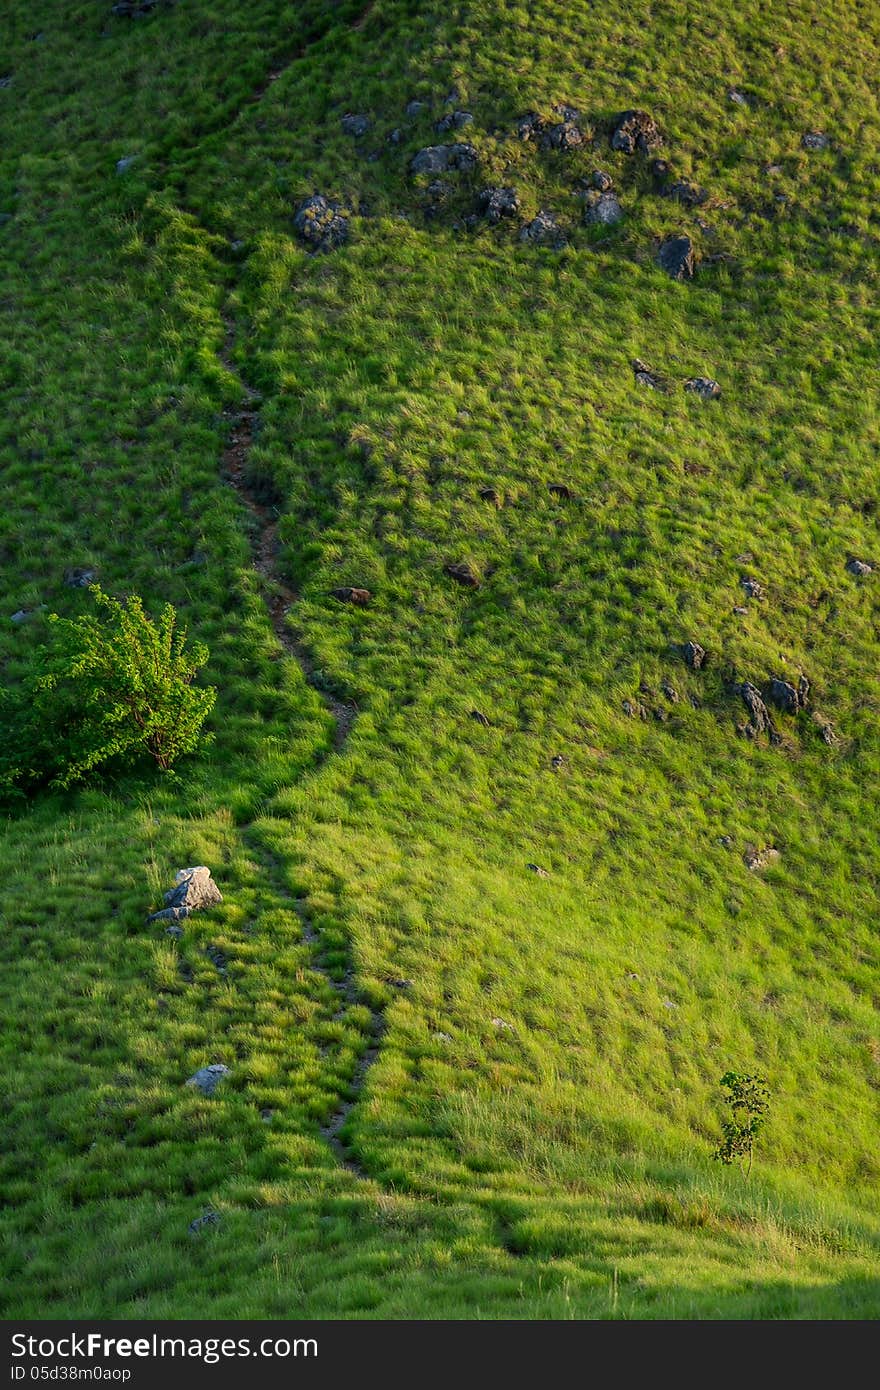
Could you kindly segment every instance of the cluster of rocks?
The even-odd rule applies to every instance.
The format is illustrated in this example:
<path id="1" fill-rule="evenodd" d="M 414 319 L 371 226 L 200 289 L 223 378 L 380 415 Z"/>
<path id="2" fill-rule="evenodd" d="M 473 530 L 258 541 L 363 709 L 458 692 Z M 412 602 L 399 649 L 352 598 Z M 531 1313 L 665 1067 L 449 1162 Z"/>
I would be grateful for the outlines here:
<path id="1" fill-rule="evenodd" d="M 632 367 L 636 384 L 658 391 L 667 392 L 671 389 L 668 380 L 640 359 L 632 359 Z M 695 377 L 684 380 L 684 390 L 697 395 L 704 400 L 717 399 L 721 394 L 721 387 L 716 380 L 705 377 Z"/>
<path id="2" fill-rule="evenodd" d="M 646 721 L 650 718 L 662 723 L 668 722 L 670 712 L 664 705 L 655 703 L 649 706 L 644 703 L 642 699 L 625 699 L 622 705 L 623 712 L 630 718 L 636 718 Z M 679 692 L 667 677 L 660 684 L 660 691 L 667 702 L 672 706 L 680 702 Z M 638 694 L 646 699 L 656 701 L 657 695 L 653 688 L 645 682 L 641 682 Z M 696 707 L 699 702 L 691 700 Z"/>
<path id="3" fill-rule="evenodd" d="M 419 151 L 413 158 L 410 167 L 413 174 L 431 174 L 451 172 L 470 172 L 477 166 L 477 153 L 472 145 L 462 142 L 451 144 L 428 146 Z"/>
<path id="4" fill-rule="evenodd" d="M 779 860 L 780 856 L 779 850 L 772 846 L 760 848 L 753 846 L 748 846 L 743 855 L 743 861 L 748 869 L 753 872 L 758 872 L 766 868 L 771 864 Z"/>
<path id="5" fill-rule="evenodd" d="M 520 209 L 520 199 L 515 189 L 510 186 L 485 188 L 479 195 L 478 202 L 481 211 L 490 223 L 497 223 L 504 218 L 516 216 Z"/>
<path id="6" fill-rule="evenodd" d="M 294 216 L 294 226 L 301 238 L 316 251 L 328 252 L 344 244 L 348 237 L 350 212 L 336 201 L 321 194 L 314 194 L 301 204 Z"/>
<path id="7" fill-rule="evenodd" d="M 519 238 L 522 242 L 559 249 L 566 244 L 566 237 L 552 213 L 542 208 L 535 217 L 521 228 Z"/>

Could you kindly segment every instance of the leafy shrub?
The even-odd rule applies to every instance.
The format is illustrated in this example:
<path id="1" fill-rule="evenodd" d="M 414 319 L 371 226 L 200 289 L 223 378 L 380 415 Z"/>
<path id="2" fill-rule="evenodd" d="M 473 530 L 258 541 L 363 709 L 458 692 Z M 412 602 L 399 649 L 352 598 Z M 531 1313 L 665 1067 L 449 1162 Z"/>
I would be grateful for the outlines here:
<path id="1" fill-rule="evenodd" d="M 196 688 L 193 680 L 209 658 L 207 648 L 199 642 L 187 649 L 185 628 L 179 626 L 174 606 L 167 604 L 156 622 L 150 619 L 137 595 L 118 602 L 94 584 L 90 589 L 101 612 L 67 620 L 51 614 L 52 641 L 36 652 L 33 669 L 19 690 L 0 694 L 0 717 L 3 735 L 0 757 L 0 786 L 19 789 L 43 783 L 65 789 L 114 759 L 129 764 L 147 751 L 164 771 L 171 768 L 180 756 L 197 749 L 202 726 L 217 697 L 214 688 Z"/>
<path id="2" fill-rule="evenodd" d="M 769 1108 L 770 1092 L 765 1079 L 760 1076 L 729 1071 L 720 1080 L 720 1085 L 727 1091 L 726 1102 L 729 1108 L 729 1114 L 722 1123 L 723 1140 L 712 1156 L 725 1164 L 732 1164 L 736 1159 L 747 1160 L 746 1177 L 750 1173 L 755 1139 L 764 1122 Z"/>

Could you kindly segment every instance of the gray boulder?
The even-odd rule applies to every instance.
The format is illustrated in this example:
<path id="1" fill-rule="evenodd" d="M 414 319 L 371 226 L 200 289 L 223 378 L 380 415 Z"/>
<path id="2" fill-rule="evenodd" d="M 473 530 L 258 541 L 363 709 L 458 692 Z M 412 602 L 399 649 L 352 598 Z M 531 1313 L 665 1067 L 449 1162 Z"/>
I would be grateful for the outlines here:
<path id="1" fill-rule="evenodd" d="M 222 896 L 211 876 L 211 871 L 205 866 L 197 866 L 178 870 L 174 886 L 164 893 L 165 908 L 149 916 L 148 921 L 165 921 L 176 922 L 188 916 L 193 912 L 214 906 L 223 901 Z"/>
<path id="2" fill-rule="evenodd" d="M 809 131 L 803 135 L 801 143 L 803 148 L 809 151 L 820 151 L 826 149 L 830 144 L 830 139 L 826 133 L 815 131 Z"/>
<path id="3" fill-rule="evenodd" d="M 417 153 L 411 162 L 411 173 L 416 174 L 434 174 L 452 171 L 467 172 L 476 167 L 477 155 L 473 146 L 465 143 L 455 143 L 447 145 L 428 146 Z"/>
<path id="4" fill-rule="evenodd" d="M 522 227 L 519 236 L 520 241 L 541 246 L 548 246 L 558 250 L 565 245 L 565 237 L 552 214 L 542 209 L 533 220 Z"/>
<path id="5" fill-rule="evenodd" d="M 599 193 L 593 193 L 588 199 L 585 209 L 585 221 L 589 224 L 610 226 L 620 221 L 623 215 L 622 206 L 613 190 Z"/>
<path id="6" fill-rule="evenodd" d="M 654 120 L 647 112 L 639 110 L 630 110 L 621 114 L 617 119 L 611 138 L 611 148 L 630 155 L 638 151 L 646 155 L 662 144 L 662 136 Z"/>
<path id="7" fill-rule="evenodd" d="M 685 390 L 696 394 L 705 400 L 713 399 L 721 396 L 721 389 L 719 383 L 713 379 L 702 377 L 688 379 L 685 383 Z"/>
<path id="8" fill-rule="evenodd" d="M 508 186 L 484 189 L 479 196 L 479 205 L 484 214 L 490 222 L 497 223 L 503 218 L 513 216 L 520 210 L 520 200 L 514 187 Z"/>
<path id="9" fill-rule="evenodd" d="M 675 280 L 684 281 L 692 278 L 695 270 L 695 256 L 693 243 L 687 235 L 668 238 L 662 243 L 658 255 L 658 265 Z"/>
<path id="10" fill-rule="evenodd" d="M 213 1096 L 218 1086 L 225 1077 L 230 1074 L 230 1070 L 225 1064 L 211 1064 L 198 1070 L 186 1081 L 185 1085 L 195 1087 L 204 1095 L 208 1097 Z"/>
<path id="11" fill-rule="evenodd" d="M 341 120 L 341 126 L 344 133 L 355 138 L 360 138 L 367 134 L 371 127 L 371 120 L 364 114 L 346 113 Z"/>
<path id="12" fill-rule="evenodd" d="M 857 577 L 866 577 L 873 572 L 873 566 L 870 564 L 856 557 L 850 557 L 846 564 L 846 568 L 848 572 Z"/>
<path id="13" fill-rule="evenodd" d="M 300 237 L 317 251 L 327 252 L 344 244 L 348 236 L 348 212 L 338 202 L 316 193 L 301 204 L 294 217 L 294 226 Z"/>

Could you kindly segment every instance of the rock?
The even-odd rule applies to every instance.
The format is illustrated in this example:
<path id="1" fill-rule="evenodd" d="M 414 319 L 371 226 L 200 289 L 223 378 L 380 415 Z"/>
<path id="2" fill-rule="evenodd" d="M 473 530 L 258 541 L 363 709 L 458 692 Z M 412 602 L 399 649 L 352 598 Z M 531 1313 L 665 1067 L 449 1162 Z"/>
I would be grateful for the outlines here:
<path id="1" fill-rule="evenodd" d="M 732 848 L 734 841 L 734 837 L 728 834 L 725 834 L 718 838 L 718 844 L 725 848 Z"/>
<path id="2" fill-rule="evenodd" d="M 501 1031 L 515 1031 L 512 1025 L 511 1025 L 502 1019 L 494 1016 L 491 1020 L 492 1025 L 497 1029 Z"/>
<path id="3" fill-rule="evenodd" d="M 341 587 L 330 591 L 332 596 L 342 602 L 349 602 L 360 606 L 364 606 L 370 602 L 372 596 L 370 591 L 364 588 L 348 587 Z"/>
<path id="4" fill-rule="evenodd" d="M 758 600 L 764 599 L 765 595 L 762 585 L 755 579 L 751 577 L 744 577 L 741 581 L 741 585 L 747 597 Z"/>
<path id="5" fill-rule="evenodd" d="M 732 610 L 734 614 L 741 616 L 747 615 L 749 611 L 747 607 L 740 605 L 735 605 Z"/>
<path id="6" fill-rule="evenodd" d="M 743 856 L 743 860 L 749 870 L 755 872 L 762 870 L 780 858 L 780 853 L 776 848 L 769 846 L 759 849 L 754 846 L 747 846 Z"/>
<path id="7" fill-rule="evenodd" d="M 412 100 L 407 105 L 405 109 L 405 114 L 408 119 L 417 119 L 427 108 L 426 103 L 418 100 Z"/>
<path id="8" fill-rule="evenodd" d="M 542 209 L 533 220 L 521 227 L 519 238 L 521 242 L 526 242 L 536 245 L 560 249 L 565 245 L 566 238 L 558 226 L 553 215 Z"/>
<path id="9" fill-rule="evenodd" d="M 708 195 L 705 191 L 687 180 L 679 180 L 662 190 L 663 196 L 671 198 L 686 207 L 691 208 L 700 206 L 706 202 Z"/>
<path id="10" fill-rule="evenodd" d="M 639 110 L 629 110 L 618 116 L 611 138 L 611 147 L 624 153 L 630 155 L 638 151 L 645 155 L 662 145 L 662 137 L 654 120 L 647 112 Z"/>
<path id="11" fill-rule="evenodd" d="M 159 5 L 159 0 L 120 0 L 111 7 L 111 14 L 117 17 L 139 18 L 149 14 Z"/>
<path id="12" fill-rule="evenodd" d="M 477 155 L 473 146 L 465 143 L 430 146 L 424 148 L 415 155 L 410 165 L 412 174 L 432 174 L 452 171 L 467 172 L 476 167 Z"/>
<path id="13" fill-rule="evenodd" d="M 206 955 L 221 976 L 225 977 L 228 973 L 228 960 L 224 953 L 218 948 L 210 944 L 206 949 Z"/>
<path id="14" fill-rule="evenodd" d="M 591 179 L 593 188 L 602 193 L 609 192 L 613 187 L 613 181 L 610 175 L 603 171 L 598 170 L 593 172 Z"/>
<path id="15" fill-rule="evenodd" d="M 435 127 L 438 133 L 445 133 L 453 129 L 460 129 L 474 122 L 474 118 L 471 112 L 457 110 L 449 113 L 436 122 Z"/>
<path id="16" fill-rule="evenodd" d="M 689 640 L 682 648 L 682 653 L 686 663 L 692 670 L 698 670 L 702 668 L 705 661 L 706 653 L 703 647 L 699 643 Z"/>
<path id="17" fill-rule="evenodd" d="M 177 941 L 181 940 L 184 934 L 182 928 L 177 923 L 173 923 L 166 928 L 165 934 Z"/>
<path id="18" fill-rule="evenodd" d="M 459 583 L 466 587 L 475 588 L 479 587 L 480 579 L 472 565 L 466 561 L 456 563 L 447 563 L 444 568 L 446 573 L 452 577 Z"/>
<path id="19" fill-rule="evenodd" d="M 850 557 L 847 562 L 846 567 L 847 571 L 857 577 L 866 577 L 873 572 L 873 566 L 867 562 L 855 557 Z"/>
<path id="20" fill-rule="evenodd" d="M 147 917 L 148 922 L 163 920 L 176 922 L 186 917 L 195 911 L 211 907 L 223 901 L 222 896 L 211 876 L 211 871 L 204 865 L 179 870 L 175 878 L 175 886 L 164 893 L 165 908 Z"/>
<path id="21" fill-rule="evenodd" d="M 817 728 L 825 744 L 830 747 L 838 746 L 839 740 L 833 725 L 818 712 L 813 712 L 813 721 Z"/>
<path id="22" fill-rule="evenodd" d="M 567 759 L 562 755 L 554 755 L 550 760 L 550 766 L 555 771 L 559 771 L 568 766 Z"/>
<path id="23" fill-rule="evenodd" d="M 825 133 L 817 131 L 809 131 L 803 135 L 801 142 L 803 148 L 809 151 L 819 151 L 824 150 L 830 146 L 830 139 Z"/>
<path id="24" fill-rule="evenodd" d="M 685 390 L 699 395 L 701 399 L 707 400 L 718 398 L 721 394 L 721 389 L 719 383 L 713 379 L 702 377 L 688 379 L 685 383 Z"/>
<path id="25" fill-rule="evenodd" d="M 432 1033 L 432 1037 L 435 1041 L 447 1044 L 454 1042 L 452 1036 L 445 1032 L 441 1031 L 436 1031 Z"/>
<path id="26" fill-rule="evenodd" d="M 403 136 L 403 131 L 399 128 L 394 128 L 387 137 L 389 142 L 396 145 L 402 142 Z"/>
<path id="27" fill-rule="evenodd" d="M 695 270 L 695 259 L 694 246 L 689 236 L 682 235 L 665 239 L 659 250 L 657 260 L 660 267 L 675 280 L 684 281 L 692 278 Z"/>
<path id="28" fill-rule="evenodd" d="M 208 1097 L 213 1096 L 218 1086 L 225 1077 L 230 1074 L 230 1070 L 225 1064 L 211 1064 L 200 1069 L 187 1079 L 185 1084 L 197 1088 L 204 1095 Z"/>
<path id="29" fill-rule="evenodd" d="M 360 138 L 367 134 L 371 127 L 371 122 L 368 116 L 361 114 L 346 113 L 341 119 L 341 126 L 344 133 L 355 138 Z"/>
<path id="30" fill-rule="evenodd" d="M 220 1214 L 212 1209 L 207 1209 L 203 1215 L 194 1219 L 189 1225 L 189 1233 L 195 1235 L 200 1235 L 205 1228 L 219 1224 L 221 1220 Z"/>
<path id="31" fill-rule="evenodd" d="M 643 720 L 647 720 L 649 716 L 647 710 L 644 705 L 637 701 L 631 701 L 628 699 L 623 701 L 622 708 L 624 713 L 631 718 L 639 718 Z"/>
<path id="32" fill-rule="evenodd" d="M 341 246 L 347 241 L 349 229 L 348 222 L 349 212 L 336 201 L 316 193 L 301 204 L 293 219 L 294 227 L 302 239 L 319 252 L 328 252 Z"/>
<path id="33" fill-rule="evenodd" d="M 634 359 L 632 365 L 636 383 L 654 390 L 665 390 L 665 385 L 662 379 L 656 374 L 640 359 Z"/>
<path id="34" fill-rule="evenodd" d="M 564 500 L 573 500 L 574 496 L 574 492 L 568 484 L 558 482 L 548 483 L 548 490 L 551 494 Z"/>
<path id="35" fill-rule="evenodd" d="M 580 146 L 584 143 L 584 136 L 579 126 L 572 120 L 564 120 L 558 123 L 546 127 L 541 134 L 541 142 L 542 146 L 566 152 Z"/>
<path id="36" fill-rule="evenodd" d="M 810 686 L 809 680 L 801 674 L 797 688 L 790 682 L 780 678 L 773 678 L 770 687 L 769 698 L 780 709 L 786 712 L 796 714 L 805 708 L 808 702 Z"/>
<path id="37" fill-rule="evenodd" d="M 549 871 L 534 863 L 527 863 L 526 868 L 540 877 L 545 878 L 549 876 Z"/>
<path id="38" fill-rule="evenodd" d="M 668 161 L 660 158 L 655 158 L 650 162 L 649 169 L 656 183 L 662 185 L 671 173 L 671 167 Z"/>
<path id="39" fill-rule="evenodd" d="M 603 192 L 590 195 L 586 204 L 584 217 L 586 223 L 596 225 L 614 225 L 623 218 L 623 210 L 615 192 Z"/>
<path id="40" fill-rule="evenodd" d="M 479 489 L 479 495 L 482 500 L 492 503 L 497 508 L 501 508 L 503 501 L 501 495 L 495 487 L 487 486 Z"/>
<path id="41" fill-rule="evenodd" d="M 520 200 L 514 188 L 510 186 L 487 188 L 481 192 L 478 199 L 481 210 L 490 222 L 497 223 L 504 217 L 514 216 L 520 210 Z"/>
<path id="42" fill-rule="evenodd" d="M 679 699 L 678 693 L 669 680 L 663 680 L 661 687 L 662 692 L 671 703 L 677 703 Z"/>
<path id="43" fill-rule="evenodd" d="M 546 125 L 545 119 L 535 112 L 529 112 L 517 122 L 517 136 L 524 141 L 531 140 L 545 129 Z"/>
<path id="44" fill-rule="evenodd" d="M 735 687 L 749 711 L 750 719 L 748 723 L 737 728 L 747 737 L 754 738 L 766 732 L 774 744 L 781 741 L 762 696 L 755 686 L 747 681 Z"/>
<path id="45" fill-rule="evenodd" d="M 116 163 L 116 174 L 121 175 L 128 171 L 136 161 L 137 155 L 130 155 L 120 158 Z"/>
<path id="46" fill-rule="evenodd" d="M 492 727 L 492 724 L 489 718 L 483 713 L 476 709 L 471 709 L 469 717 L 484 727 Z"/>
<path id="47" fill-rule="evenodd" d="M 77 588 L 87 588 L 97 581 L 98 573 L 96 569 L 84 566 L 75 566 L 64 571 L 64 582 L 68 587 Z"/>
<path id="48" fill-rule="evenodd" d="M 743 93 L 735 89 L 731 89 L 728 93 L 728 97 L 731 102 L 739 106 L 744 107 L 748 105 L 747 99 Z"/>

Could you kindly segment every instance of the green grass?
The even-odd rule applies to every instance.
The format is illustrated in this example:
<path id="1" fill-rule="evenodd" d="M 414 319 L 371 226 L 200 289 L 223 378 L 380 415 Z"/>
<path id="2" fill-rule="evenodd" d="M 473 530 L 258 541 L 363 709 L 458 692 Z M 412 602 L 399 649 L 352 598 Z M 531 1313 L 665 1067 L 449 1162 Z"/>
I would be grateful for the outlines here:
<path id="1" fill-rule="evenodd" d="M 65 797 L 43 794 L 7 814 L 0 850 L 5 1142 L 0 1171 L 5 1317 L 866 1317 L 880 1295 L 877 1124 L 878 578 L 847 573 L 850 554 L 877 562 L 877 69 L 880 17 L 853 4 L 734 16 L 724 4 L 531 6 L 305 5 L 188 0 L 136 23 L 114 21 L 104 3 L 12 0 L 2 21 L 9 85 L 0 89 L 1 382 L 0 647 L 4 684 L 20 680 L 50 610 L 75 616 L 92 600 L 63 582 L 67 566 L 94 565 L 106 590 L 174 604 L 212 656 L 204 678 L 219 689 L 211 747 L 164 779 L 145 766 Z M 312 686 L 275 640 L 249 553 L 249 518 L 220 471 L 225 436 L 242 387 L 219 359 L 226 318 L 236 323 L 235 367 L 263 396 L 250 470 L 279 499 L 282 575 L 301 595 L 289 618 L 316 671 Z M 745 712 L 730 683 L 803 671 L 841 742 L 829 749 L 809 716 L 778 716 L 783 748 L 738 737 Z M 436 218 L 407 170 L 455 85 L 482 168 L 454 184 Z M 723 1113 L 719 1077 L 730 1068 L 764 1072 L 773 1096 L 749 1180 L 711 1161 Z M 696 213 L 658 196 L 644 162 L 609 151 L 608 121 L 630 105 L 655 112 L 672 166 L 711 194 Z M 560 253 L 520 245 L 516 226 L 467 224 L 483 183 L 515 183 L 525 217 L 551 208 L 570 238 Z M 179 944 L 145 920 L 182 864 L 209 863 L 225 897 L 221 908 L 189 920 Z M 580 108 L 596 143 L 560 157 L 516 140 L 516 117 L 559 100 Z M 307 256 L 291 226 L 296 203 L 318 189 L 352 209 L 350 244 L 328 256 Z M 319 1131 L 351 1091 L 375 1010 L 385 1019 L 379 1054 L 342 1134 L 366 1176 L 342 1168 Z M 577 182 L 598 167 L 615 177 L 626 218 L 608 232 L 582 226 Z M 660 237 L 689 231 L 705 259 L 692 284 L 673 284 L 653 263 Z M 341 753 L 316 686 L 357 703 L 360 715 Z M 195 1068 L 218 1060 L 233 1073 L 210 1102 L 183 1085 Z M 772 868 L 752 874 L 741 858 L 750 843 L 781 850 Z M 340 131 L 344 111 L 368 111 L 374 127 L 361 143 Z M 682 388 L 696 374 L 719 379 L 721 400 L 703 403 Z M 456 586 L 443 566 L 467 559 L 484 578 L 476 590 Z M 634 384 L 633 357 L 666 375 L 668 394 Z M 689 671 L 675 647 L 693 637 L 709 652 L 704 671 Z M 360 1000 L 342 1011 L 332 983 L 353 967 Z M 329 598 L 339 584 L 371 589 L 365 610 Z M 627 718 L 625 699 L 667 712 L 666 720 Z M 223 1219 L 192 1237 L 187 1225 L 209 1207 Z M 827 152 L 801 149 L 813 127 L 833 137 Z M 742 576 L 758 577 L 767 597 L 745 600 Z M 431 107 L 417 122 L 402 115 L 415 96 Z"/>

